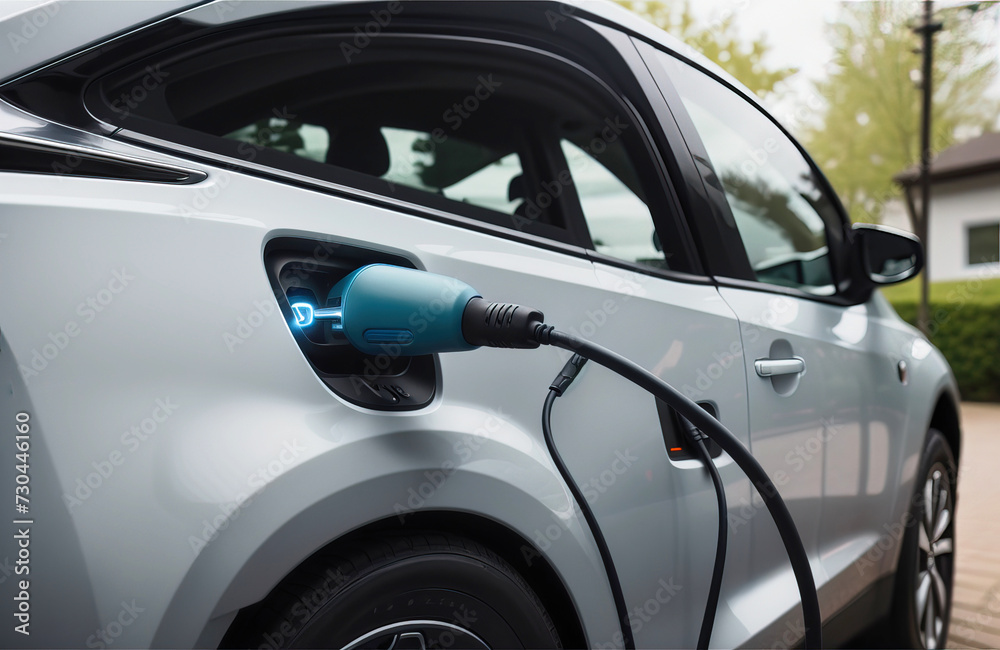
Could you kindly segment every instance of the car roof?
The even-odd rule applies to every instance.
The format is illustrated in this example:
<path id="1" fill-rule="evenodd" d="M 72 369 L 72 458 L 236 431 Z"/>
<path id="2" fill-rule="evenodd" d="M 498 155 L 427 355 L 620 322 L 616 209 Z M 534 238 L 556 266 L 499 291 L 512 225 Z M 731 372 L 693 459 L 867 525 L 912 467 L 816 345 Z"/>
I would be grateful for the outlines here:
<path id="1" fill-rule="evenodd" d="M 189 0 L 89 0 L 85 2 L 69 2 L 63 0 L 0 1 L 0 34 L 4 34 L 6 43 L 0 46 L 4 53 L 0 58 L 0 81 L 6 81 L 94 44 L 106 41 L 109 37 L 172 14 L 194 4 Z"/>
<path id="2" fill-rule="evenodd" d="M 5 34 L 9 50 L 0 60 L 0 84 L 59 59 L 166 17 L 183 13 L 186 19 L 205 24 L 229 23 L 279 12 L 321 6 L 365 2 L 369 0 L 257 0 L 250 2 L 227 0 L 194 1 L 190 0 L 89 0 L 85 2 L 69 2 L 65 0 L 0 0 L 0 33 Z M 695 49 L 610 0 L 553 0 L 551 4 L 564 7 L 564 14 L 594 19 L 615 25 L 639 37 L 677 53 L 722 78 L 754 102 L 759 103 L 754 94 Z M 514 3 L 536 0 L 508 0 Z"/>

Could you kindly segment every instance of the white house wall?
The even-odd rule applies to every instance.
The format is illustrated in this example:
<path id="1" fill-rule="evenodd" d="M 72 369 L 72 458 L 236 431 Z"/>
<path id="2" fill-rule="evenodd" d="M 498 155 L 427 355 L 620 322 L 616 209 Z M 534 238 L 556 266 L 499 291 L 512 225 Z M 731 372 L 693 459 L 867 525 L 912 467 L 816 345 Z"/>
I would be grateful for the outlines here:
<path id="1" fill-rule="evenodd" d="M 968 227 L 1000 223 L 1000 172 L 965 179 L 936 184 L 932 190 L 929 241 L 929 265 L 932 281 L 951 280 L 970 278 L 1000 277 L 1000 264 L 968 264 Z"/>

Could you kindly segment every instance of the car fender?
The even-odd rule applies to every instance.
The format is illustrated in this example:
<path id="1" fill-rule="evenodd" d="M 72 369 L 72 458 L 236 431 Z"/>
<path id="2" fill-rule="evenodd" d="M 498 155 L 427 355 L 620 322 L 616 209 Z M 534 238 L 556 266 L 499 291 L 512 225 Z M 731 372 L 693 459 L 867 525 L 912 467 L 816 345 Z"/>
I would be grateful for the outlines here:
<path id="1" fill-rule="evenodd" d="M 541 447 L 530 435 L 505 422 L 488 432 L 485 427 L 420 430 L 399 428 L 399 418 L 384 418 L 397 427 L 334 444 L 306 458 L 245 499 L 218 534 L 199 549 L 161 619 L 151 644 L 155 647 L 217 646 L 238 610 L 262 599 L 279 581 L 313 553 L 353 530 L 386 518 L 404 519 L 420 510 L 472 513 L 500 523 L 532 544 L 521 551 L 530 559 L 541 554 L 548 561 L 572 596 L 588 639 L 611 639 L 618 630 L 613 600 L 596 546 L 565 485 Z M 433 419 L 455 423 L 489 422 L 491 414 L 460 406 L 442 406 Z M 464 450 L 478 444 L 470 458 Z"/>

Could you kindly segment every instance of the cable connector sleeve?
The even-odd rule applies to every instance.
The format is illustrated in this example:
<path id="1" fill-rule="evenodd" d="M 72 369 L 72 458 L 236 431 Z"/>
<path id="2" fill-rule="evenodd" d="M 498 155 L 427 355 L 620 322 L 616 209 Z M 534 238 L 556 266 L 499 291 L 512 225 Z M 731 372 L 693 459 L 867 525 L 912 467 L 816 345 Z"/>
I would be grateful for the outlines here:
<path id="1" fill-rule="evenodd" d="M 578 354 L 574 354 L 567 362 L 561 370 L 559 374 L 550 385 L 549 389 L 560 396 L 568 389 L 586 363 L 588 359 Z"/>
<path id="2" fill-rule="evenodd" d="M 470 345 L 504 348 L 520 348 L 531 349 L 539 347 L 539 342 L 535 336 L 535 329 L 545 321 L 542 312 L 532 308 L 509 303 L 490 302 L 475 296 L 466 305 L 462 318 L 462 335 Z"/>
<path id="3" fill-rule="evenodd" d="M 693 442 L 710 440 L 709 436 L 707 435 L 685 417 L 679 415 L 678 417 L 682 422 L 686 430 L 686 433 Z"/>

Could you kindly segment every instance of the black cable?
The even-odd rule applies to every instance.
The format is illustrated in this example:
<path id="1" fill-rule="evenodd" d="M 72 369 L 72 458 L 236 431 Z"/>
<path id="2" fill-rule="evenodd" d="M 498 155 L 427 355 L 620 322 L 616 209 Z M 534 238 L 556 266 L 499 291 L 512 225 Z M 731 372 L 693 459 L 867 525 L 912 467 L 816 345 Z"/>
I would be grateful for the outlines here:
<path id="1" fill-rule="evenodd" d="M 542 410 L 542 425 L 544 438 L 550 454 L 558 470 L 567 484 L 583 515 L 593 535 L 606 571 L 619 619 L 623 638 L 623 643 L 626 650 L 635 650 L 635 644 L 628 615 L 627 607 L 617 572 L 610 551 L 593 512 L 579 487 L 573 479 L 555 445 L 551 428 L 551 410 L 554 402 L 570 384 L 586 362 L 586 358 L 575 354 L 567 363 L 551 385 Z"/>
<path id="2" fill-rule="evenodd" d="M 702 436 L 701 432 L 697 431 L 697 436 L 694 441 L 694 445 L 700 456 L 707 471 L 710 475 L 715 489 L 718 505 L 719 521 L 716 553 L 708 598 L 697 645 L 698 650 L 707 650 L 710 643 L 719 601 L 727 551 L 728 523 L 728 510 L 723 483 Z"/>
<path id="3" fill-rule="evenodd" d="M 662 380 L 635 363 L 599 345 L 556 330 L 551 326 L 539 324 L 534 327 L 534 339 L 543 344 L 556 346 L 588 358 L 613 371 L 651 393 L 674 408 L 727 452 L 750 480 L 764 501 L 779 532 L 794 573 L 800 595 L 805 627 L 805 648 L 820 648 L 822 644 L 822 621 L 815 584 L 807 555 L 790 514 L 774 485 L 762 467 L 734 435 L 696 404 Z"/>

